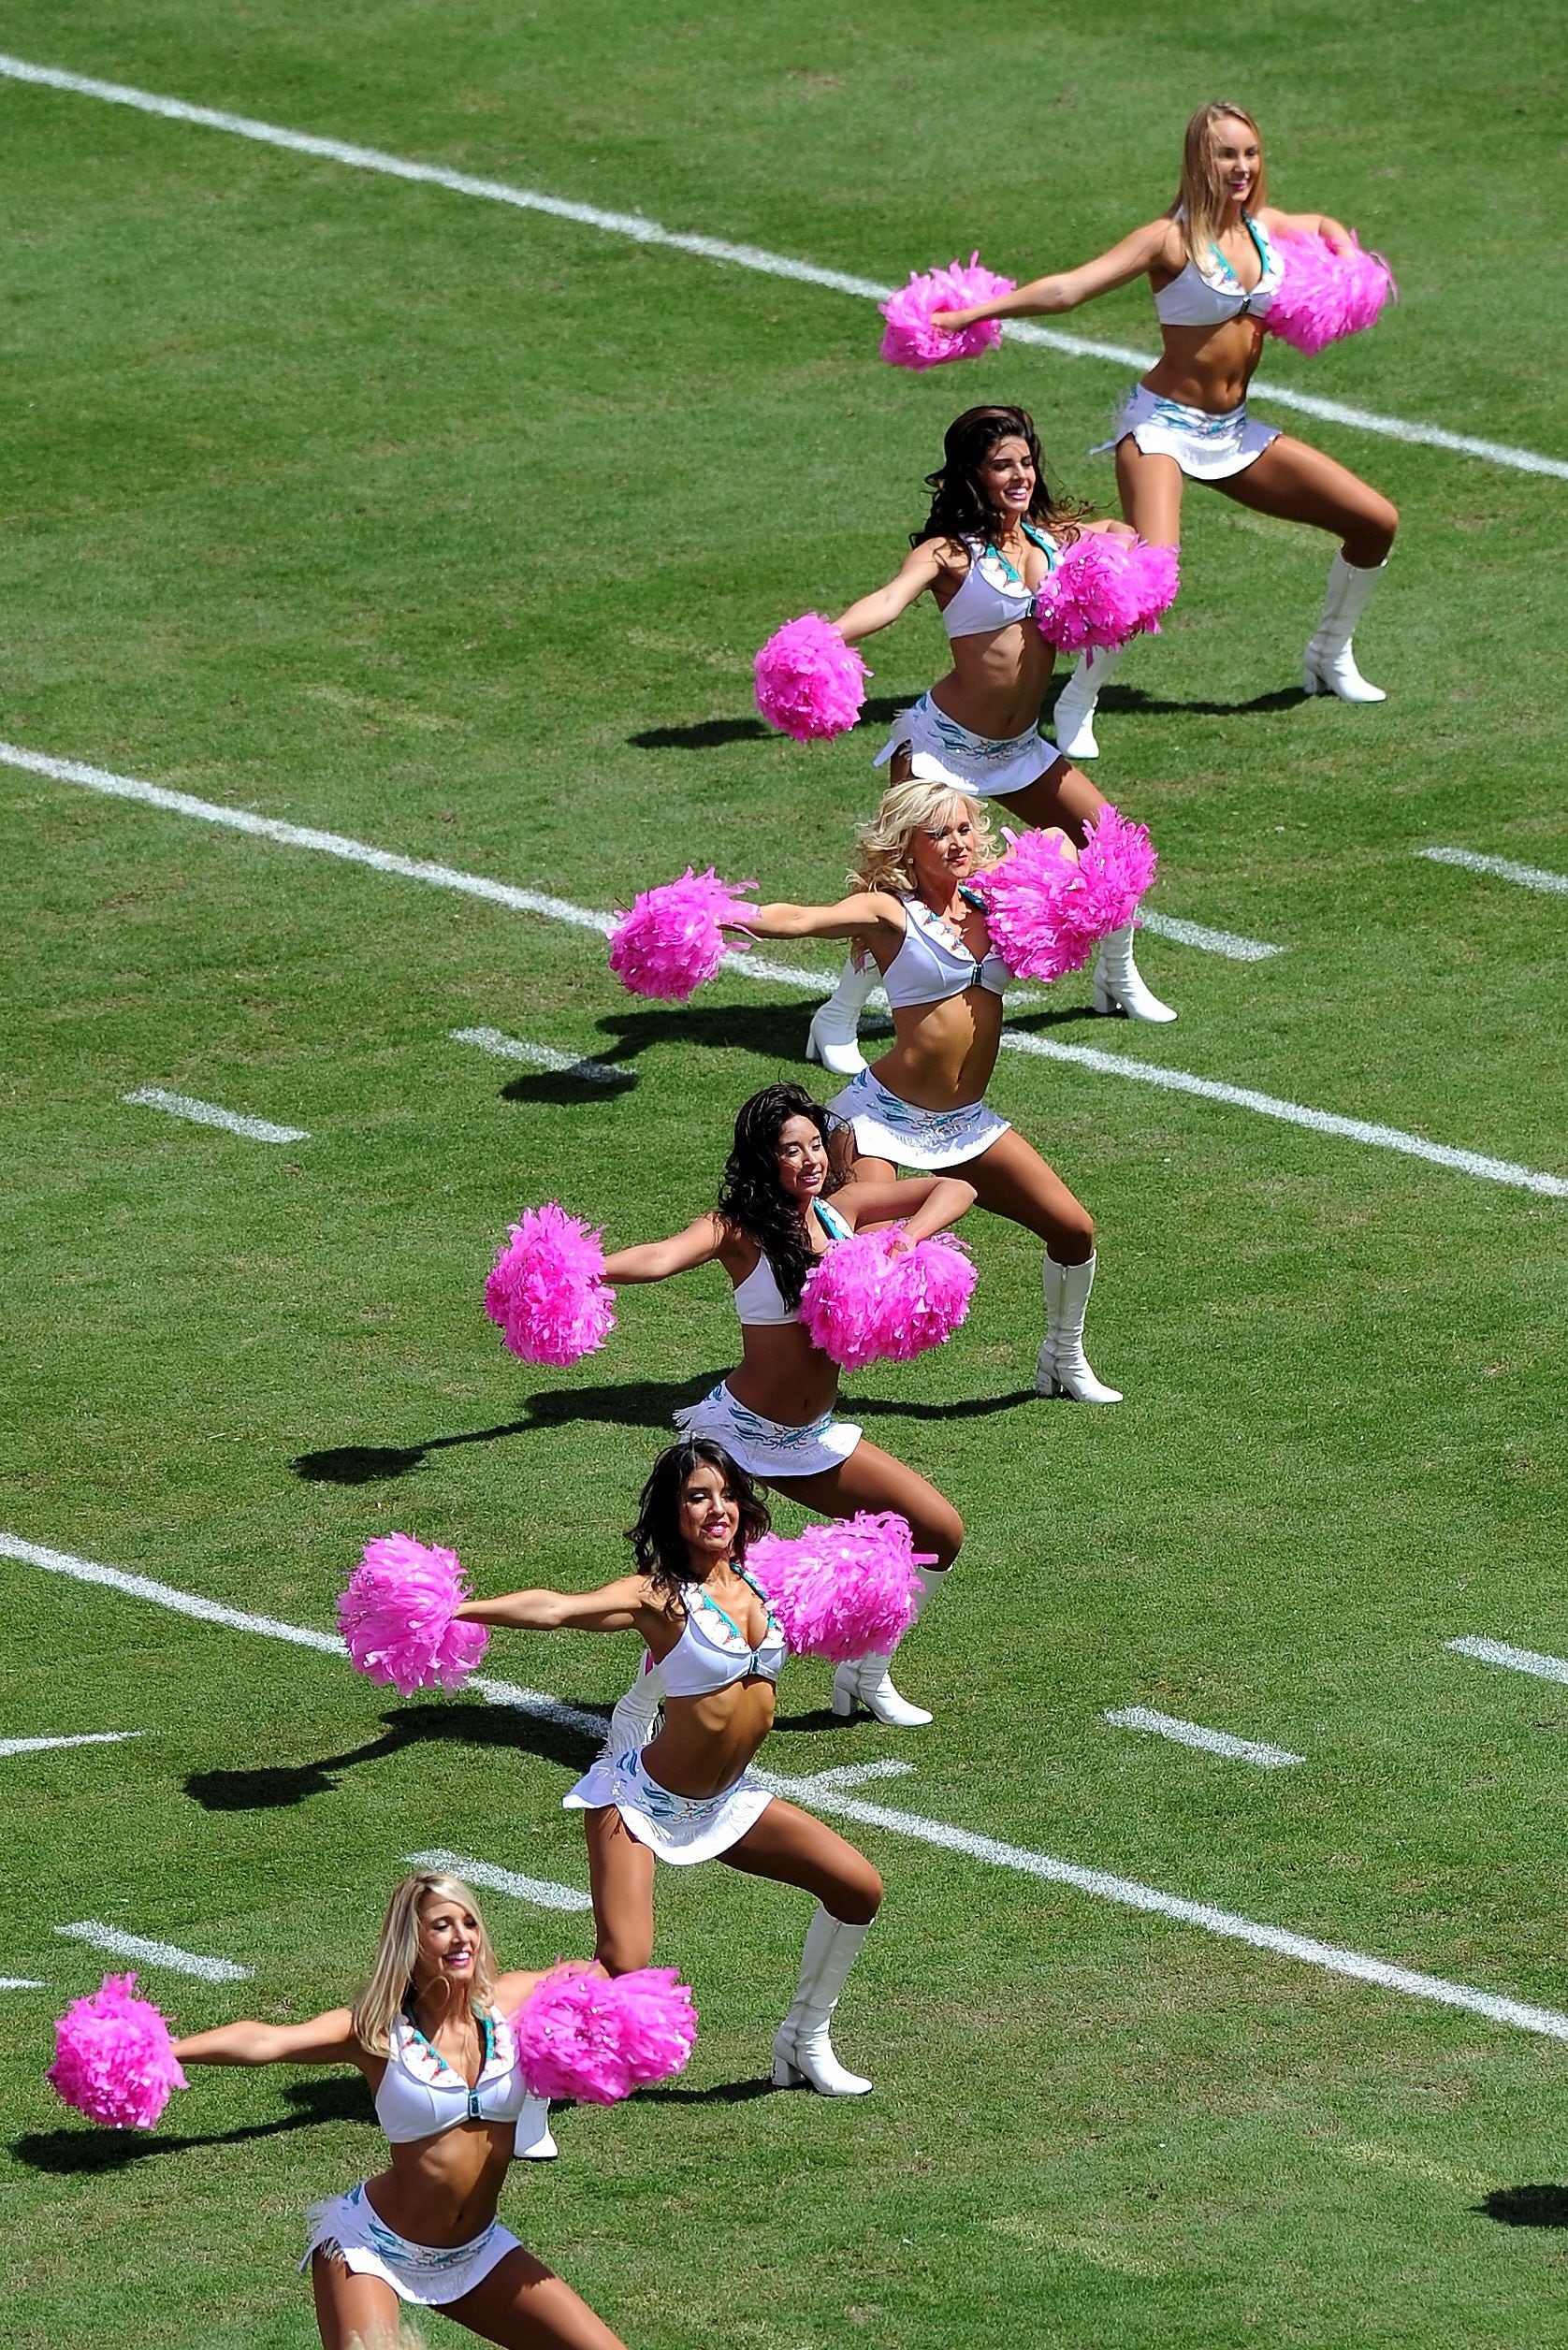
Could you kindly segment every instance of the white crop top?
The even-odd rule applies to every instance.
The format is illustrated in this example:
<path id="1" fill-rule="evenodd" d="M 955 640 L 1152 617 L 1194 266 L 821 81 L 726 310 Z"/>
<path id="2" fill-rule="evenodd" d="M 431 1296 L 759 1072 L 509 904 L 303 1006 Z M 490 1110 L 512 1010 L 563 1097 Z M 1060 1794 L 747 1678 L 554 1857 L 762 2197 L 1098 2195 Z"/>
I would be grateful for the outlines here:
<path id="1" fill-rule="evenodd" d="M 498 2013 L 484 2018 L 485 2059 L 477 2080 L 472 2088 L 405 2015 L 395 2019 L 390 2029 L 390 2052 L 374 2100 L 377 2117 L 389 2144 L 411 2143 L 472 2120 L 503 2124 L 515 2122 L 530 2096 L 517 2067 L 515 2044 L 509 2025 Z"/>
<path id="2" fill-rule="evenodd" d="M 658 1666 L 665 1697 L 681 1698 L 710 1694 L 753 1675 L 777 1683 L 786 1654 L 784 1637 L 764 1594 L 749 1575 L 739 1570 L 743 1581 L 764 1603 L 767 1628 L 762 1642 L 754 1649 L 731 1616 L 698 1585 L 684 1586 L 685 1624 L 679 1640 Z"/>
<path id="3" fill-rule="evenodd" d="M 1212 278 L 1200 270 L 1191 257 L 1178 275 L 1154 297 L 1156 314 L 1162 324 L 1191 326 L 1213 326 L 1246 315 L 1266 317 L 1282 281 L 1283 268 L 1265 232 L 1251 216 L 1242 214 L 1242 220 L 1261 265 L 1258 283 L 1248 290 L 1217 245 L 1211 244 L 1211 255 L 1221 274 Z"/>
<path id="4" fill-rule="evenodd" d="M 882 979 L 890 1006 L 895 1009 L 946 1001 L 977 986 L 1003 995 L 1010 975 L 997 951 L 990 946 L 979 962 L 952 931 L 919 898 L 904 897 L 906 932 L 903 943 Z M 971 906 L 980 902 L 961 892 Z"/>
<path id="5" fill-rule="evenodd" d="M 767 1255 L 760 1255 L 757 1266 L 733 1288 L 733 1299 L 738 1319 L 743 1327 L 799 1323 L 799 1311 L 786 1306 Z M 850 1237 L 851 1228 L 824 1199 L 814 1203 L 818 1222 L 834 1241 Z"/>
<path id="6" fill-rule="evenodd" d="M 969 568 L 959 587 L 941 613 L 950 640 L 995 631 L 1032 617 L 1038 589 L 1029 588 L 1009 559 L 991 545 L 966 537 L 963 542 L 969 555 Z M 1046 555 L 1048 572 L 1056 569 L 1060 552 L 1051 536 L 1026 522 L 1022 527 L 1028 542 Z"/>

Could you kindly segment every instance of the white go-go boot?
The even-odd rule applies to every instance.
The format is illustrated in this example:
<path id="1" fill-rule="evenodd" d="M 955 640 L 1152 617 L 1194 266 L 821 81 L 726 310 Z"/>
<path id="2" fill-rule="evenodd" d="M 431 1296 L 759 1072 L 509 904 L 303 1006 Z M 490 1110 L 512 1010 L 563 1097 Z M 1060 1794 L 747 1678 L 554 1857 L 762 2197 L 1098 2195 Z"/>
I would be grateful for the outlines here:
<path id="1" fill-rule="evenodd" d="M 827 2096 L 857 2096 L 869 2093 L 875 2084 L 840 2065 L 830 2043 L 829 2024 L 850 1969 L 870 1927 L 839 1921 L 820 1905 L 807 1930 L 795 1997 L 773 2041 L 772 2080 L 778 2088 L 806 2085 Z"/>
<path id="2" fill-rule="evenodd" d="M 1354 631 L 1386 562 L 1371 568 L 1353 567 L 1337 549 L 1332 558 L 1321 617 L 1303 657 L 1303 689 L 1308 695 L 1331 694 L 1353 704 L 1375 704 L 1387 699 L 1386 692 L 1362 677 L 1356 663 L 1352 646 Z"/>
<path id="3" fill-rule="evenodd" d="M 1093 1253 L 1082 1265 L 1063 1266 L 1047 1255 L 1042 1268 L 1047 1329 L 1037 1357 L 1036 1391 L 1046 1397 L 1066 1396 L 1071 1400 L 1096 1405 L 1112 1405 L 1124 1400 L 1122 1393 L 1100 1382 L 1087 1361 L 1083 1348 L 1084 1323 L 1097 1260 Z"/>

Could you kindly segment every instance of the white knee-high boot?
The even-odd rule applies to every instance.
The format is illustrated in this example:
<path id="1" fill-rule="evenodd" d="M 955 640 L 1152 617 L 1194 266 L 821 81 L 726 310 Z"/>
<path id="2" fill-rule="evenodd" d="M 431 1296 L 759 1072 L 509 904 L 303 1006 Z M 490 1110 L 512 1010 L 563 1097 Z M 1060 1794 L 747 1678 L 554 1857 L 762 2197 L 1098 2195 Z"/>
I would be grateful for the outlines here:
<path id="1" fill-rule="evenodd" d="M 1093 649 L 1084 652 L 1057 699 L 1053 716 L 1056 745 L 1063 757 L 1076 762 L 1098 756 L 1098 744 L 1093 728 L 1099 694 L 1115 671 L 1127 648 L 1125 645 L 1111 650 Z"/>
<path id="2" fill-rule="evenodd" d="M 820 1905 L 807 1930 L 795 1997 L 773 2041 L 772 2078 L 776 2086 L 791 2087 L 806 2084 L 826 2096 L 851 2096 L 868 2094 L 874 2083 L 849 2071 L 837 2062 L 829 2038 L 829 2024 L 849 1973 L 869 1929 L 869 1924 L 849 1924 L 836 1919 Z"/>
<path id="3" fill-rule="evenodd" d="M 1369 683 L 1358 672 L 1352 650 L 1353 631 L 1387 562 L 1369 568 L 1353 567 L 1337 549 L 1331 561 L 1323 608 L 1318 626 L 1304 653 L 1303 686 L 1307 695 L 1328 693 L 1351 703 L 1374 704 L 1387 698 L 1385 691 Z"/>
<path id="4" fill-rule="evenodd" d="M 1043 1286 L 1046 1313 L 1046 1335 L 1037 1357 L 1036 1391 L 1048 1397 L 1065 1395 L 1075 1400 L 1100 1405 L 1118 1404 L 1124 1397 L 1099 1381 L 1087 1362 L 1083 1348 L 1083 1327 L 1097 1261 L 1094 1253 L 1082 1264 L 1068 1266 L 1058 1263 L 1047 1254 L 1043 1266 Z"/>
<path id="5" fill-rule="evenodd" d="M 854 1076 L 866 1066 L 856 1040 L 860 1014 L 881 976 L 871 955 L 861 957 L 848 957 L 834 993 L 820 1006 L 810 1021 L 805 1058 L 838 1075 Z"/>
<path id="6" fill-rule="evenodd" d="M 549 2125 L 548 2100 L 530 2096 L 524 2102 L 515 2125 L 514 2160 L 547 2160 L 558 2157 L 559 2148 Z"/>
<path id="7" fill-rule="evenodd" d="M 930 1712 L 910 1703 L 895 1689 L 891 1676 L 892 1654 L 872 1654 L 840 1664 L 835 1671 L 831 1707 L 835 1716 L 845 1719 L 851 1717 L 859 1704 L 887 1726 L 908 1727 L 927 1725 L 933 1718 Z M 948 1570 L 918 1569 L 920 1589 L 914 1604 L 917 1622 L 928 1601 L 946 1579 Z"/>
<path id="8" fill-rule="evenodd" d="M 1099 1014 L 1121 1014 L 1132 1019 L 1157 1023 L 1175 1022 L 1179 1014 L 1153 994 L 1137 967 L 1132 948 L 1136 924 L 1131 921 L 1101 940 L 1093 978 L 1094 1008 Z"/>
<path id="9" fill-rule="evenodd" d="M 640 1673 L 614 1707 L 607 1728 L 603 1750 L 614 1759 L 628 1753 L 639 1753 L 654 1735 L 664 1695 L 661 1672 L 648 1652 L 645 1652 Z"/>

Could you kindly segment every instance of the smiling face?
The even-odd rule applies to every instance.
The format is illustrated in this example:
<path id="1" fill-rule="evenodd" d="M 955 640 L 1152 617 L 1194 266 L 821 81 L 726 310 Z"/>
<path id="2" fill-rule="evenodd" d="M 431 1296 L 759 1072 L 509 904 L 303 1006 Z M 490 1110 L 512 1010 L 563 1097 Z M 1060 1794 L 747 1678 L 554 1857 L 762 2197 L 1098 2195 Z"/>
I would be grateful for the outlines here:
<path id="1" fill-rule="evenodd" d="M 1016 526 L 1029 511 L 1036 490 L 1037 471 L 1026 439 L 1013 433 L 997 442 L 978 465 L 975 478 L 979 488 L 990 510 L 1009 526 Z"/>
<path id="2" fill-rule="evenodd" d="M 798 1114 L 790 1117 L 781 1124 L 774 1150 L 780 1191 L 804 1214 L 821 1191 L 828 1174 L 828 1154 L 825 1140 L 813 1119 Z"/>
<path id="3" fill-rule="evenodd" d="M 681 1486 L 678 1501 L 678 1530 L 692 1567 L 701 1574 L 733 1557 L 740 1523 L 739 1504 L 719 1469 L 709 1463 L 700 1463 L 692 1469 Z"/>
<path id="4" fill-rule="evenodd" d="M 468 1989 L 474 1981 L 481 1943 L 481 1927 L 475 1913 L 465 1903 L 431 1892 L 420 1904 L 414 1980 L 416 1991 L 440 1981 Z"/>
<path id="5" fill-rule="evenodd" d="M 1233 115 L 1221 115 L 1212 123 L 1210 138 L 1211 167 L 1215 189 L 1240 210 L 1246 208 L 1252 200 L 1258 182 L 1261 167 L 1260 143 L 1256 129 Z"/>
<path id="6" fill-rule="evenodd" d="M 936 807 L 927 823 L 911 834 L 907 857 L 922 895 L 946 897 L 975 871 L 979 843 L 973 810 L 967 800 L 956 795 Z"/>

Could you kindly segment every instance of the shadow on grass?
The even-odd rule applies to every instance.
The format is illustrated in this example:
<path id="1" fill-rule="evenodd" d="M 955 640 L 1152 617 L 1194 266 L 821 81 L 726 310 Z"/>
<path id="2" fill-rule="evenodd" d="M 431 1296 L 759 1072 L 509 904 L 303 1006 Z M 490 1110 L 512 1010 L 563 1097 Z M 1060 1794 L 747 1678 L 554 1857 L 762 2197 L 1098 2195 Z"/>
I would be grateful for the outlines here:
<path id="1" fill-rule="evenodd" d="M 439 1741 L 534 1755 L 579 1775 L 598 1752 L 598 1739 L 545 1716 L 526 1713 L 518 1707 L 456 1699 L 421 1702 L 384 1717 L 384 1734 L 350 1748 L 303 1764 L 227 1768 L 189 1774 L 184 1782 L 184 1793 L 210 1812 L 231 1812 L 289 1807 L 335 1790 L 343 1772 L 383 1762 L 419 1743 Z M 608 1720 L 609 1707 L 583 1706 Z"/>
<path id="2" fill-rule="evenodd" d="M 699 751 L 726 747 L 740 742 L 777 742 L 778 733 L 755 716 L 743 718 L 717 718 L 680 726 L 653 727 L 629 736 L 632 747 L 648 749 L 681 749 Z M 889 725 L 918 698 L 918 692 L 906 695 L 867 699 L 861 710 L 859 723 L 864 726 Z"/>
<path id="3" fill-rule="evenodd" d="M 1135 686 L 1109 685 L 1100 695 L 1098 709 L 1107 714 L 1170 715 L 1174 714 L 1220 716 L 1263 714 L 1293 708 L 1310 698 L 1300 685 L 1279 689 L 1241 701 L 1224 702 L 1199 699 L 1173 700 L 1147 693 Z"/>
<path id="4" fill-rule="evenodd" d="M 204 2136 L 102 2129 L 94 2125 L 24 2134 L 11 2143 L 16 2159 L 35 2169 L 58 2176 L 114 2170 L 144 2159 L 250 2141 L 334 2122 L 375 2123 L 374 2112 L 367 2084 L 359 2078 L 337 2077 L 300 2082 L 284 2090 L 284 2101 L 298 2110 L 272 2120 Z"/>
<path id="5" fill-rule="evenodd" d="M 1568 2186 L 1552 2183 L 1537 2183 L 1493 2189 L 1473 2209 L 1502 2225 L 1524 2227 L 1568 2228 Z"/>
<path id="6" fill-rule="evenodd" d="M 690 2105 L 707 2104 L 736 2104 L 784 2092 L 777 2092 L 770 2078 L 763 2077 L 711 2085 L 702 2089 L 683 2087 L 656 2087 L 641 2089 L 637 2094 L 639 2102 L 656 2102 Z"/>

